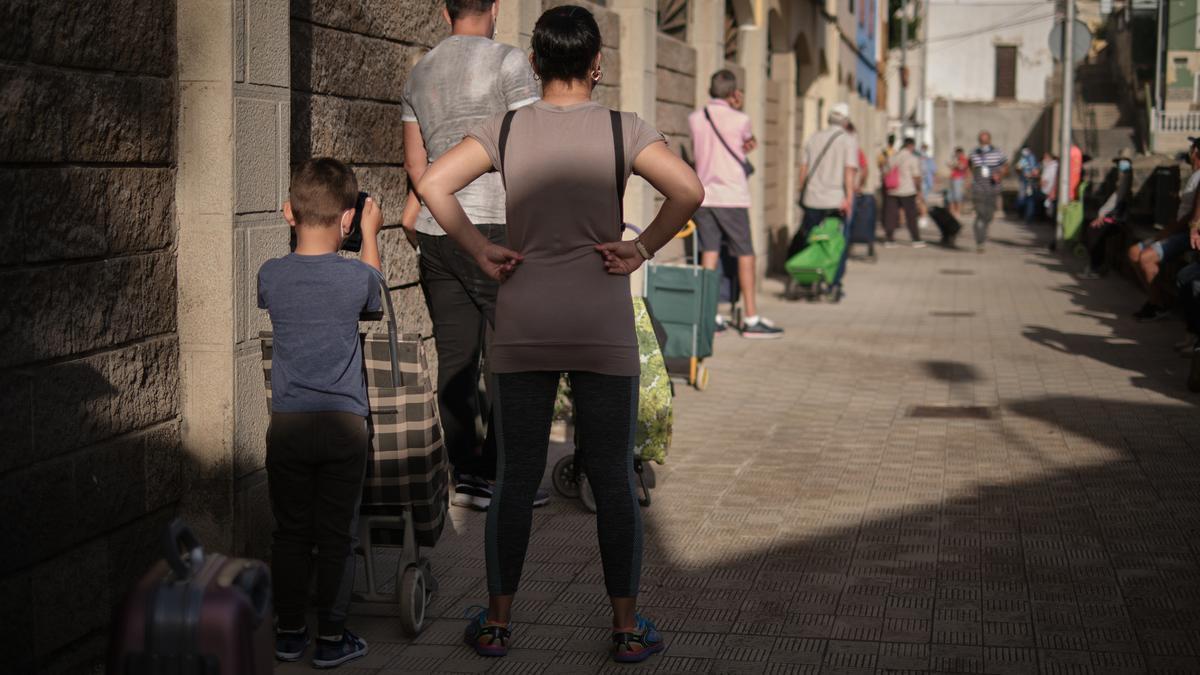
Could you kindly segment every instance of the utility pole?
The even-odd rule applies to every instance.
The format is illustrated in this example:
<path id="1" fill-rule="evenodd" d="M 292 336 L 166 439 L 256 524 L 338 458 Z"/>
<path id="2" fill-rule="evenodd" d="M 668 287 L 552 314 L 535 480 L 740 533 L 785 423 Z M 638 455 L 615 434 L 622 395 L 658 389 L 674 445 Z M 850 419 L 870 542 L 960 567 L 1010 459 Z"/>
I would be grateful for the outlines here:
<path id="1" fill-rule="evenodd" d="M 1061 64 L 1063 68 L 1060 133 L 1061 146 L 1059 166 L 1056 229 L 1056 243 L 1061 246 L 1064 232 L 1064 218 L 1066 206 L 1074 197 L 1070 192 L 1072 130 L 1072 110 L 1074 79 L 1073 36 L 1075 17 L 1074 0 L 1065 0 L 1066 9 L 1062 35 L 1063 39 Z"/>
<path id="2" fill-rule="evenodd" d="M 1155 114 L 1160 113 L 1163 107 L 1161 82 L 1163 71 L 1163 37 L 1165 6 L 1165 0 L 1158 0 L 1157 22 L 1155 47 L 1156 51 L 1153 104 Z"/>
<path id="3" fill-rule="evenodd" d="M 900 36 L 901 48 L 900 81 L 899 103 L 900 111 L 900 139 L 902 143 L 907 134 L 907 89 L 908 85 L 907 68 L 907 53 L 908 19 L 906 9 L 906 0 L 901 0 L 900 4 L 901 26 Z"/>
<path id="4" fill-rule="evenodd" d="M 918 12 L 921 17 L 919 25 L 919 31 L 921 35 L 921 78 L 918 97 L 918 119 L 920 123 L 921 142 L 927 142 L 933 145 L 929 130 L 929 117 L 927 108 L 926 87 L 928 72 L 927 47 L 929 39 L 928 30 L 928 12 L 930 4 L 928 0 L 918 0 Z"/>

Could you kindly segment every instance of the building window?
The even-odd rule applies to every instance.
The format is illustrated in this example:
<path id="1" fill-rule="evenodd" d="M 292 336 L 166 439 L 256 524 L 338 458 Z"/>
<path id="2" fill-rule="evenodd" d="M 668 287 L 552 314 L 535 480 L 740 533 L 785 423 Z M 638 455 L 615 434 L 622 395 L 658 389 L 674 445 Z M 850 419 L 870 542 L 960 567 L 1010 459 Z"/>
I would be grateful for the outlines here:
<path id="1" fill-rule="evenodd" d="M 1017 47 L 998 44 L 995 48 L 996 69 L 995 74 L 995 99 L 1016 99 L 1016 91 Z"/>
<path id="2" fill-rule="evenodd" d="M 687 15 L 688 9 L 687 0 L 657 0 L 657 17 L 658 29 L 663 33 L 683 41 L 687 41 Z"/>

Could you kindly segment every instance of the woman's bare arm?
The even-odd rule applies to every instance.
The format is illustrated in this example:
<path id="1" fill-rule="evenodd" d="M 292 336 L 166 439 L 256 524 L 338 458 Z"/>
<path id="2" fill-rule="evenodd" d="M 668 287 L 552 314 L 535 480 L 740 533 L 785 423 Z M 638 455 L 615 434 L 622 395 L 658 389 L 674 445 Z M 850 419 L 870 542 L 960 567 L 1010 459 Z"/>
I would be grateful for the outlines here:
<path id="1" fill-rule="evenodd" d="M 666 198 L 654 219 L 638 239 L 651 255 L 663 247 L 679 232 L 703 201 L 704 189 L 694 171 L 684 161 L 669 150 L 665 143 L 656 142 L 645 148 L 634 158 L 633 171 L 644 178 Z M 606 270 L 613 274 L 631 274 L 645 261 L 632 241 L 617 241 L 598 245 L 596 249 L 604 255 Z"/>
<path id="2" fill-rule="evenodd" d="M 499 280 L 507 278 L 521 260 L 521 256 L 515 252 L 489 242 L 469 220 L 455 194 L 492 168 L 490 157 L 478 141 L 468 137 L 434 162 L 422 176 L 417 187 L 418 194 L 438 223 L 463 249 L 474 258 L 484 272 Z"/>

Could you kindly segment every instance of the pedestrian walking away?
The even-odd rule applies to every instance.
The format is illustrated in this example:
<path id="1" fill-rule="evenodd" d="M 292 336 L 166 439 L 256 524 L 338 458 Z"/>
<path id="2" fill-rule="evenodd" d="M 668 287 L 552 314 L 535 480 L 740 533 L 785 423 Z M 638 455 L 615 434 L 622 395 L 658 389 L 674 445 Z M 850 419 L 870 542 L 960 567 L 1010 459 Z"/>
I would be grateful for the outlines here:
<path id="1" fill-rule="evenodd" d="M 283 216 L 296 232 L 295 252 L 263 263 L 257 275 L 258 307 L 268 311 L 273 333 L 271 416 L 266 439 L 266 473 L 275 527 L 272 538 L 272 579 L 276 612 L 276 658 L 285 661 L 301 660 L 310 642 L 306 621 L 312 562 L 316 567 L 317 645 L 312 663 L 318 667 L 333 667 L 368 654 L 367 643 L 345 628 L 354 576 L 354 524 L 361 499 L 369 440 L 367 422 L 369 411 L 358 325 L 361 312 L 380 310 L 381 295 L 377 274 L 381 266 L 376 238 L 384 219 L 374 200 L 367 199 L 361 215 L 361 260 L 340 257 L 338 252 L 353 223 L 359 190 L 355 176 L 344 164 L 328 157 L 303 162 L 293 175 Z"/>
<path id="2" fill-rule="evenodd" d="M 491 431 L 488 396 L 479 389 L 487 333 L 493 321 L 498 287 L 439 226 L 427 208 L 419 205 L 416 191 L 409 191 L 410 207 L 401 222 L 419 245 L 420 281 L 430 316 L 438 359 L 438 403 L 447 451 L 455 473 L 454 505 L 486 510 L 490 502 L 496 473 L 495 438 Z M 490 117 L 528 105 L 539 98 L 539 89 L 528 60 L 521 50 L 492 40 L 499 6 L 494 0 L 446 0 L 443 13 L 452 33 L 421 58 L 404 85 L 402 113 L 406 169 L 413 184 L 418 185 L 429 164 L 459 143 L 470 130 Z M 457 196 L 472 223 L 491 241 L 501 245 L 507 241 L 504 188 L 498 174 L 485 174 L 463 188 Z M 539 506 L 550 500 L 547 492 L 541 490 L 534 499 Z M 478 438 L 477 421 L 483 419 L 487 431 L 483 439 Z"/>
<path id="3" fill-rule="evenodd" d="M 739 89 L 736 76 L 730 70 L 720 70 L 710 80 L 710 100 L 701 109 L 691 113 L 688 119 L 697 173 L 705 189 L 705 200 L 694 216 L 703 268 L 716 270 L 723 244 L 737 260 L 737 273 L 745 315 L 741 329 L 743 336 L 749 338 L 779 338 L 783 331 L 758 313 L 756 289 L 756 259 L 751 241 L 749 212 L 751 200 L 748 178 L 753 169 L 745 156 L 758 145 L 751 131 L 751 118 L 742 111 L 743 92 Z M 725 330 L 726 321 L 718 314 L 717 331 Z"/>
<path id="4" fill-rule="evenodd" d="M 831 107 L 827 120 L 828 126 L 812 135 L 804 145 L 798 174 L 800 201 L 804 213 L 800 231 L 787 252 L 789 259 L 804 248 L 810 232 L 828 218 L 833 217 L 842 220 L 844 237 L 849 241 L 849 233 L 846 227 L 852 214 L 854 196 L 857 190 L 860 167 L 858 142 L 852 130 L 848 104 L 838 103 Z M 831 297 L 836 303 L 842 296 L 842 283 L 849 246 L 843 248 L 841 260 L 832 283 Z"/>
<path id="5" fill-rule="evenodd" d="M 981 131 L 978 136 L 979 145 L 970 154 L 969 161 L 973 176 L 972 185 L 972 199 L 975 211 L 974 224 L 974 233 L 977 252 L 983 253 L 987 241 L 988 231 L 996 211 L 1001 181 L 1007 171 L 1008 160 L 1004 153 L 993 146 L 989 131 Z"/>
<path id="6" fill-rule="evenodd" d="M 479 655 L 505 656 L 511 640 L 511 608 L 520 583 L 532 522 L 532 498 L 544 473 L 559 373 L 568 372 L 575 401 L 578 451 L 595 498 L 601 560 L 613 614 L 612 655 L 619 662 L 642 661 L 666 647 L 654 623 L 636 613 L 643 545 L 642 522 L 633 480 L 633 446 L 639 388 L 640 360 L 628 277 L 679 231 L 704 198 L 702 185 L 688 166 L 667 147 L 664 136 L 634 114 L 611 111 L 592 100 L 592 89 L 604 78 L 600 31 L 589 10 L 566 4 L 546 11 L 535 25 L 531 41 L 533 68 L 542 81 L 542 99 L 525 108 L 488 119 L 430 167 L 417 189 L 437 221 L 489 276 L 501 282 L 496 305 L 495 336 L 490 351 L 499 470 L 484 533 L 489 605 L 472 613 L 463 638 Z M 454 193 L 491 170 L 499 173 L 507 189 L 508 247 L 492 242 L 473 225 Z M 655 218 L 636 240 L 622 240 L 621 196 L 631 171 L 643 177 L 665 197 Z"/>
<path id="7" fill-rule="evenodd" d="M 884 223 L 887 246 L 895 246 L 894 235 L 899 226 L 900 211 L 903 210 L 906 226 L 910 234 L 913 247 L 919 248 L 925 245 L 921 238 L 918 227 L 918 212 L 916 203 L 921 177 L 920 161 L 914 151 L 915 140 L 909 137 L 904 139 L 901 150 L 889 159 L 885 167 L 884 181 L 887 192 L 884 207 Z"/>

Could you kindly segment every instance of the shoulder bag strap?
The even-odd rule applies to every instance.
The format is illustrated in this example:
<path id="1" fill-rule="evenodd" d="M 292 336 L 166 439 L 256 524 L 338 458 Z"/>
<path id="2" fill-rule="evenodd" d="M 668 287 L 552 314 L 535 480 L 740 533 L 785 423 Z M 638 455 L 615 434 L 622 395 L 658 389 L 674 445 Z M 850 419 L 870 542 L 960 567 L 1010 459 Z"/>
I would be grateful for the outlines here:
<path id="1" fill-rule="evenodd" d="M 515 110 L 510 110 L 505 115 L 502 121 L 498 143 L 498 147 L 500 163 L 500 170 L 502 181 L 506 188 L 505 173 L 505 158 L 507 142 L 512 122 L 516 112 Z"/>
<path id="2" fill-rule="evenodd" d="M 624 166 L 625 162 L 625 153 L 621 112 L 614 110 L 610 110 L 610 118 L 612 130 L 615 162 L 615 182 L 617 197 L 620 231 L 624 231 L 623 202 L 626 186 Z"/>
<path id="3" fill-rule="evenodd" d="M 805 181 L 802 187 L 799 202 L 802 207 L 806 194 L 807 188 L 812 176 L 821 163 L 832 143 L 844 133 L 842 130 L 838 129 L 831 136 L 817 157 L 813 164 L 808 170 L 805 177 Z"/>
<path id="4" fill-rule="evenodd" d="M 734 159 L 741 163 L 745 161 L 739 157 L 732 148 L 721 135 L 709 113 L 707 106 L 703 108 L 704 115 L 708 123 L 712 129 L 715 135 L 721 144 Z"/>

